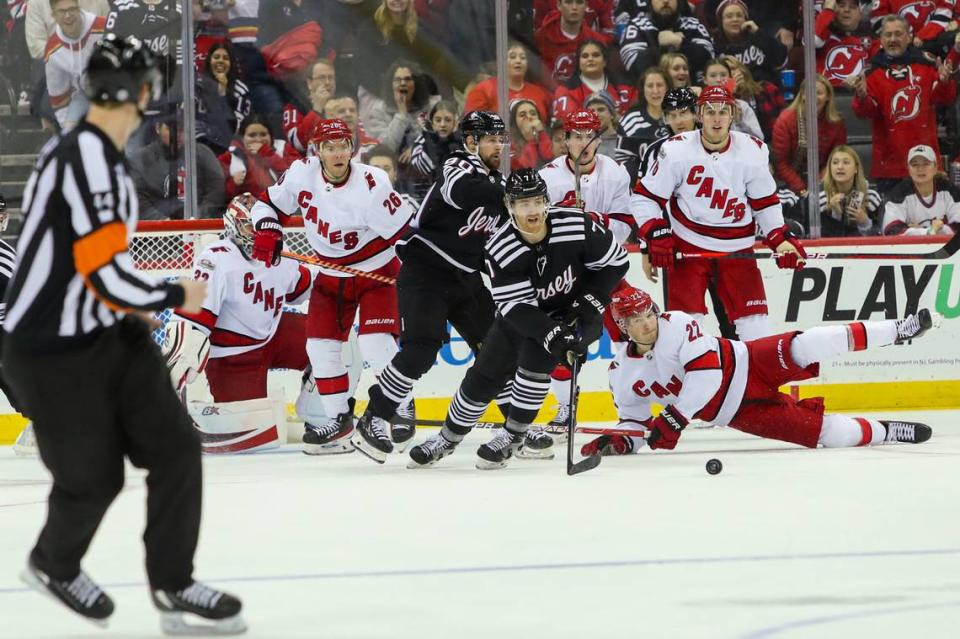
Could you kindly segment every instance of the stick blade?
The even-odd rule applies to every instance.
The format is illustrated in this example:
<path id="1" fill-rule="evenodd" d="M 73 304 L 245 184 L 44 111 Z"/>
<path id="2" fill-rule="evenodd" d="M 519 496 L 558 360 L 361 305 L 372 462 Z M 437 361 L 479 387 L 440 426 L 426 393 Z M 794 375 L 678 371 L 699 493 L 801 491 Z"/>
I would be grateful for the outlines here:
<path id="1" fill-rule="evenodd" d="M 596 454 L 585 458 L 579 462 L 574 463 L 568 459 L 567 468 L 567 472 L 568 476 L 572 476 L 578 474 L 591 470 L 599 466 L 602 458 L 599 454 Z"/>

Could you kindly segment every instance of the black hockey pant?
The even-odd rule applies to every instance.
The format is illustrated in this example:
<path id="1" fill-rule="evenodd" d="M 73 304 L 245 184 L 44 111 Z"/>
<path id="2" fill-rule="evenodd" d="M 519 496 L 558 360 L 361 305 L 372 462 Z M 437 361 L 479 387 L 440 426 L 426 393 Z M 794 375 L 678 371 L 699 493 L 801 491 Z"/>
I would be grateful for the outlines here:
<path id="1" fill-rule="evenodd" d="M 6 336 L 3 356 L 4 374 L 32 419 L 42 461 L 53 476 L 53 486 L 49 496 L 47 519 L 31 556 L 36 565 L 55 580 L 71 579 L 78 574 L 81 562 L 106 511 L 124 485 L 124 456 L 139 468 L 147 469 L 147 519 L 144 535 L 148 579 L 152 588 L 182 589 L 191 583 L 201 512 L 202 471 L 199 438 L 186 411 L 173 390 L 164 361 L 144 322 L 130 316 L 99 334 L 93 342 L 73 350 L 51 354 L 38 354 L 17 347 L 16 337 Z"/>
<path id="2" fill-rule="evenodd" d="M 409 380 L 417 380 L 431 369 L 444 342 L 448 341 L 447 322 L 451 323 L 473 352 L 477 352 L 494 320 L 495 308 L 492 298 L 479 273 L 468 274 L 453 268 L 442 269 L 409 261 L 403 263 L 397 280 L 398 308 L 401 321 L 400 350 L 388 366 Z M 386 396 L 377 384 L 370 388 L 369 412 L 380 418 L 391 419 L 399 403 Z M 390 371 L 386 370 L 380 383 L 389 383 Z"/>

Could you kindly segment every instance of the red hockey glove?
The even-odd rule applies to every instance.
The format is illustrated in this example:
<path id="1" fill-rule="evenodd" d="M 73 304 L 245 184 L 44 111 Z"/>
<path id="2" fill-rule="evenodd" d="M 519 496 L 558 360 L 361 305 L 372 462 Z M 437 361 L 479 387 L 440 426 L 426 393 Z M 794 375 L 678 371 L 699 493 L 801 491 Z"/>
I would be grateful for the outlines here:
<path id="1" fill-rule="evenodd" d="M 646 242 L 648 254 L 651 266 L 667 268 L 673 268 L 675 259 L 675 245 L 672 231 L 668 223 L 663 220 L 654 220 L 645 224 L 642 230 L 642 235 Z"/>
<path id="2" fill-rule="evenodd" d="M 651 431 L 647 438 L 647 443 L 651 449 L 674 449 L 682 431 L 689 421 L 675 407 L 668 405 L 661 412 L 651 423 Z"/>
<path id="3" fill-rule="evenodd" d="M 621 435 L 602 435 L 582 446 L 581 450 L 581 454 L 586 457 L 592 456 L 598 454 L 605 456 L 629 454 L 633 452 L 633 440 L 629 437 Z"/>
<path id="4" fill-rule="evenodd" d="M 795 252 L 790 251 L 776 254 L 776 264 L 781 269 L 798 269 L 803 267 L 803 261 L 808 257 L 798 238 L 785 225 L 770 232 L 764 241 L 767 246 L 776 253 L 779 246 L 785 242 L 789 244 L 797 250 Z"/>
<path id="5" fill-rule="evenodd" d="M 263 262 L 268 268 L 279 264 L 283 245 L 282 228 L 278 221 L 267 219 L 257 222 L 251 258 Z"/>

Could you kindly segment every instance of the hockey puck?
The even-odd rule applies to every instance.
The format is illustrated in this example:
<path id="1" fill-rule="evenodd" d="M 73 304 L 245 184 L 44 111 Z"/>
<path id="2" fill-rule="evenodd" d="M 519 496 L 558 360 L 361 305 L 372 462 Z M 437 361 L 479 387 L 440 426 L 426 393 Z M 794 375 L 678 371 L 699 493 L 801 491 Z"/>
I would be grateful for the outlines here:
<path id="1" fill-rule="evenodd" d="M 719 474 L 722 470 L 722 463 L 717 459 L 709 459 L 706 464 L 706 470 L 709 474 L 714 475 Z"/>

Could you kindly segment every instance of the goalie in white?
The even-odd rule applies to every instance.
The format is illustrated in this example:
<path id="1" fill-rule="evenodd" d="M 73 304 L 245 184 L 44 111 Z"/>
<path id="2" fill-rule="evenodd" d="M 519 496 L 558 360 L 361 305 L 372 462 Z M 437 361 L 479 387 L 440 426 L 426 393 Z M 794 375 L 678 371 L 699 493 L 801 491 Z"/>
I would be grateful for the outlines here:
<path id="1" fill-rule="evenodd" d="M 180 393 L 204 371 L 215 403 L 214 410 L 203 404 L 187 403 L 198 426 L 220 443 L 206 446 L 207 451 L 229 452 L 274 446 L 282 429 L 278 422 L 284 419 L 284 411 L 273 408 L 267 397 L 267 376 L 270 369 L 310 370 L 306 349 L 306 315 L 282 310 L 284 306 L 301 304 L 308 299 L 315 274 L 310 269 L 289 258 L 282 258 L 276 267 L 269 268 L 250 257 L 253 241 L 253 230 L 250 209 L 255 199 L 250 193 L 235 197 L 224 214 L 225 237 L 208 245 L 196 260 L 194 278 L 208 282 L 207 296 L 200 312 L 192 315 L 180 313 L 169 323 L 166 349 L 173 382 Z M 297 401 L 297 413 L 307 426 L 329 420 L 308 373 Z M 347 453 L 353 450 L 344 439 L 316 445 L 306 444 L 304 451 L 309 454 Z M 360 371 L 353 369 L 351 391 L 355 387 Z"/>

